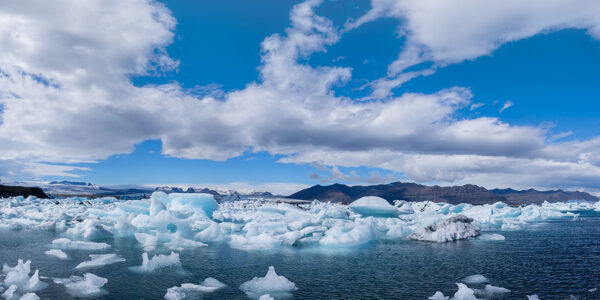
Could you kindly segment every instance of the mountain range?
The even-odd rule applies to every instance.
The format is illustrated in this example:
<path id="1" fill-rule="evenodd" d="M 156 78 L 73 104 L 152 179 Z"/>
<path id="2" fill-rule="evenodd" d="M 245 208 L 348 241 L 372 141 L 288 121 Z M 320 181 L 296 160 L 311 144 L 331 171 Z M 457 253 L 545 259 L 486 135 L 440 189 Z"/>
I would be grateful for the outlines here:
<path id="1" fill-rule="evenodd" d="M 460 186 L 430 186 L 413 183 L 393 182 L 395 183 L 365 186 L 350 186 L 342 184 L 333 184 L 328 186 L 316 185 L 292 194 L 288 198 L 304 200 L 316 200 L 344 203 L 348 204 L 357 199 L 366 196 L 378 196 L 391 202 L 395 200 L 445 202 L 453 204 L 465 203 L 478 204 L 489 204 L 501 201 L 511 205 L 517 205 L 534 203 L 539 204 L 545 201 L 552 202 L 561 202 L 571 200 L 599 201 L 598 197 L 585 192 L 556 190 L 540 191 L 533 189 L 525 190 L 503 189 L 494 189 L 490 190 L 476 185 L 468 184 Z"/>

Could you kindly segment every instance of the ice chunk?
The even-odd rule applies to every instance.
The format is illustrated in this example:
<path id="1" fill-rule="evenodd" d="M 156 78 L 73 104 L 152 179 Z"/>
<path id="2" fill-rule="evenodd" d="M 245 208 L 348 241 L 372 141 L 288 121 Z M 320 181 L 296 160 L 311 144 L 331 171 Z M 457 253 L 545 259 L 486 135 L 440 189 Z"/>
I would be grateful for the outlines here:
<path id="1" fill-rule="evenodd" d="M 161 211 L 166 210 L 166 207 L 164 203 L 168 202 L 168 196 L 166 193 L 162 192 L 154 192 L 151 196 L 150 202 L 151 201 L 149 212 L 150 217 L 151 216 L 155 216 Z"/>
<path id="2" fill-rule="evenodd" d="M 499 234 L 483 234 L 478 237 L 479 240 L 498 241 L 502 241 L 506 239 L 503 235 Z"/>
<path id="3" fill-rule="evenodd" d="M 19 300 L 37 300 L 41 299 L 34 293 L 27 293 L 23 295 Z"/>
<path id="4" fill-rule="evenodd" d="M 456 283 L 458 287 L 458 290 L 454 295 L 452 299 L 455 300 L 478 300 L 478 299 L 474 294 L 474 290 L 468 288 L 465 284 L 461 283 Z"/>
<path id="5" fill-rule="evenodd" d="M 211 242 L 221 240 L 221 231 L 220 227 L 218 223 L 213 223 L 205 229 L 197 233 L 194 237 L 196 239 L 203 242 Z"/>
<path id="6" fill-rule="evenodd" d="M 398 214 L 398 209 L 390 204 L 388 201 L 382 198 L 373 196 L 366 196 L 352 202 L 349 206 L 354 212 L 364 215 L 379 216 L 393 216 Z"/>
<path id="7" fill-rule="evenodd" d="M 15 295 L 16 290 L 17 292 L 18 287 L 15 285 L 11 285 L 7 290 L 3 292 L 2 297 L 6 299 L 12 299 Z"/>
<path id="8" fill-rule="evenodd" d="M 79 276 L 71 276 L 70 278 L 62 279 L 54 279 L 54 282 L 60 284 L 64 284 L 67 293 L 74 297 L 94 297 L 108 293 L 101 288 L 109 281 L 105 278 L 100 277 L 90 273 L 86 273 L 83 277 Z"/>
<path id="9" fill-rule="evenodd" d="M 449 297 L 444 296 L 443 292 L 437 291 L 435 294 L 428 298 L 430 300 L 448 300 Z"/>
<path id="10" fill-rule="evenodd" d="M 87 219 L 84 221 L 76 224 L 74 228 L 70 228 L 65 232 L 69 235 L 73 236 L 82 237 L 87 240 L 100 240 L 108 238 L 114 235 L 109 231 L 101 224 L 99 220 L 95 219 Z"/>
<path id="11" fill-rule="evenodd" d="M 48 284 L 43 282 L 39 280 L 39 270 L 36 270 L 30 278 L 29 274 L 31 271 L 30 264 L 31 266 L 31 261 L 29 260 L 23 264 L 23 259 L 19 259 L 15 267 L 10 267 L 5 263 L 3 266 L 3 273 L 5 274 L 4 285 L 9 286 L 13 285 L 17 287 L 19 292 L 33 292 L 41 290 L 45 288 Z"/>
<path id="12" fill-rule="evenodd" d="M 263 294 L 265 295 L 261 295 L 258 299 L 259 300 L 274 300 L 276 299 L 272 297 L 268 294 Z"/>
<path id="13" fill-rule="evenodd" d="M 340 247 L 349 247 L 361 245 L 369 242 L 377 238 L 377 232 L 372 218 L 367 218 L 369 219 L 356 220 L 354 227 L 349 231 L 344 231 L 344 228 L 334 227 L 326 232 L 324 237 L 320 241 L 321 246 L 322 245 Z"/>
<path id="14" fill-rule="evenodd" d="M 540 300 L 537 294 L 533 294 L 535 295 L 530 295 L 526 296 L 528 297 L 528 300 Z"/>
<path id="15" fill-rule="evenodd" d="M 409 239 L 426 241 L 437 242 L 445 242 L 459 240 L 477 236 L 480 234 L 480 230 L 472 224 L 473 219 L 462 215 L 456 215 L 458 216 L 451 217 L 445 220 L 437 222 L 426 227 L 416 231 L 408 236 Z"/>
<path id="16" fill-rule="evenodd" d="M 51 249 L 44 252 L 47 255 L 53 256 L 63 260 L 65 260 L 69 259 L 69 257 L 66 253 L 61 250 L 57 249 Z"/>
<path id="17" fill-rule="evenodd" d="M 80 241 L 73 241 L 67 238 L 60 238 L 52 241 L 52 245 L 58 248 L 64 249 L 87 250 L 104 250 L 110 248 L 111 246 L 105 243 L 90 242 Z"/>
<path id="18" fill-rule="evenodd" d="M 245 250 L 269 250 L 274 248 L 282 244 L 281 240 L 277 239 L 266 233 L 264 233 L 254 236 L 247 237 L 240 235 L 230 235 L 229 245 L 234 248 Z"/>
<path id="19" fill-rule="evenodd" d="M 487 298 L 495 297 L 502 294 L 509 293 L 510 293 L 510 290 L 502 287 L 499 287 L 490 285 L 486 285 L 483 291 L 483 295 Z"/>
<path id="20" fill-rule="evenodd" d="M 134 235 L 137 241 L 141 244 L 145 252 L 156 250 L 155 249 L 157 245 L 158 239 L 156 235 L 152 235 L 147 233 L 135 233 Z"/>
<path id="21" fill-rule="evenodd" d="M 167 207 L 169 210 L 178 211 L 193 211 L 204 215 L 211 218 L 213 212 L 219 208 L 218 204 L 214 198 L 212 194 L 198 193 L 172 193 L 168 195 L 170 201 Z"/>
<path id="22" fill-rule="evenodd" d="M 477 275 L 472 275 L 468 276 L 463 279 L 462 278 L 462 282 L 469 284 L 475 284 L 484 283 L 489 281 L 487 278 L 480 274 L 475 274 Z"/>
<path id="23" fill-rule="evenodd" d="M 265 294 L 282 295 L 288 294 L 292 291 L 297 290 L 295 284 L 283 276 L 277 275 L 273 266 L 270 266 L 267 273 L 264 277 L 255 277 L 251 280 L 243 283 L 240 287 L 240 290 L 244 291 L 248 296 L 256 298 L 261 295 Z"/>
<path id="24" fill-rule="evenodd" d="M 152 272 L 159 269 L 173 267 L 181 267 L 181 263 L 179 259 L 179 254 L 172 252 L 168 256 L 161 254 L 153 256 L 152 259 L 148 259 L 148 255 L 146 251 L 142 255 L 143 262 L 141 266 L 130 267 L 131 270 L 137 272 Z"/>
<path id="25" fill-rule="evenodd" d="M 185 283 L 178 287 L 177 286 L 169 288 L 164 298 L 168 300 L 176 300 L 183 299 L 187 297 L 195 294 L 210 293 L 225 287 L 226 285 L 214 278 L 209 277 L 202 282 L 198 285 L 189 283 Z"/>
<path id="26" fill-rule="evenodd" d="M 93 255 L 89 255 L 91 259 L 90 261 L 85 261 L 81 263 L 76 266 L 77 269 L 82 269 L 98 267 L 125 261 L 125 259 L 121 257 L 116 254 L 103 254 L 95 255 L 91 254 Z"/>

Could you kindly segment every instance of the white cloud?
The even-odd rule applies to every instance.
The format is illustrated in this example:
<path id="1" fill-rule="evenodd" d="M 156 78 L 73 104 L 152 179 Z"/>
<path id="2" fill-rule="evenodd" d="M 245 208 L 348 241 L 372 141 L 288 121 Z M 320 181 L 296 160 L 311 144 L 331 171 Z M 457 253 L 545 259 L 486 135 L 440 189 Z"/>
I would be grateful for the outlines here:
<path id="1" fill-rule="evenodd" d="M 371 0 L 372 8 L 366 14 L 354 21 L 346 22 L 345 30 L 351 30 L 365 23 L 384 17 L 396 18 L 402 21 L 397 34 L 407 40 L 397 59 L 388 67 L 388 76 L 378 81 L 378 85 L 374 86 L 374 95 L 389 96 L 391 88 L 404 83 L 396 79 L 409 67 L 427 61 L 435 62 L 435 66 L 443 66 L 468 60 L 490 54 L 504 43 L 520 40 L 539 34 L 567 28 L 585 29 L 592 37 L 600 40 L 600 2 L 592 0 L 576 0 L 572 1 L 556 0 L 532 0 L 528 1 L 512 0 L 493 0 L 489 1 L 467 0 L 449 0 L 445 1 L 429 0 Z M 391 81 L 386 86 L 380 81 Z"/>
<path id="2" fill-rule="evenodd" d="M 500 108 L 499 113 L 501 113 L 508 108 L 512 107 L 515 104 L 511 101 L 506 101 L 503 105 L 501 109 Z"/>
<path id="3" fill-rule="evenodd" d="M 464 88 L 450 88 L 431 94 L 410 93 L 381 100 L 360 101 L 335 95 L 332 88 L 351 79 L 351 68 L 323 66 L 314 67 L 304 62 L 308 56 L 338 42 L 342 35 L 328 19 L 315 15 L 314 9 L 321 1 L 308 1 L 295 6 L 290 15 L 292 25 L 284 34 L 267 37 L 262 44 L 262 59 L 259 82 L 250 83 L 242 90 L 221 92 L 213 85 L 199 91 L 186 91 L 176 84 L 134 86 L 129 78 L 133 74 L 147 74 L 177 67 L 178 62 L 167 55 L 166 46 L 173 41 L 176 22 L 167 8 L 157 2 L 144 0 L 114 1 L 62 1 L 49 4 L 24 1 L 0 2 L 0 102 L 2 106 L 0 130 L 0 158 L 5 170 L 1 177 L 30 177 L 17 171 L 26 169 L 31 176 L 65 175 L 77 168 L 51 164 L 96 161 L 115 154 L 130 153 L 136 143 L 150 139 L 161 139 L 163 154 L 179 158 L 225 160 L 248 151 L 265 151 L 283 156 L 281 162 L 314 163 L 325 169 L 341 166 L 369 166 L 402 173 L 414 180 L 423 181 L 547 185 L 551 183 L 590 187 L 600 179 L 600 143 L 598 139 L 548 145 L 547 128 L 512 125 L 491 117 L 464 119 L 458 117 L 458 110 L 471 107 L 472 92 Z M 488 37 L 469 27 L 460 30 L 456 46 L 442 37 L 442 42 L 435 42 L 435 29 L 449 30 L 454 19 L 465 16 L 455 7 L 430 11 L 423 1 L 424 17 L 436 16 L 434 25 L 426 25 L 427 21 L 407 19 L 410 34 L 425 42 L 410 44 L 390 70 L 401 81 L 433 72 L 431 68 L 415 74 L 402 73 L 403 68 L 423 59 L 423 49 L 438 63 L 449 63 L 488 51 L 507 39 L 506 32 L 518 32 L 523 22 L 506 22 L 511 28 L 487 31 Z M 356 181 L 386 181 L 386 177 L 376 173 L 365 179 L 349 174 L 340 174 Z M 497 29 L 486 21 L 485 15 L 466 23 Z M 569 8 L 559 20 L 571 20 L 575 12 Z M 524 31 L 533 34 L 547 27 L 539 25 Z M 466 45 L 476 47 L 465 53 L 457 52 Z M 367 14 L 377 17 L 389 14 L 375 11 Z M 478 38 L 483 38 L 482 44 L 495 46 L 478 47 Z M 595 33 L 591 23 L 584 27 Z M 381 80 L 382 87 L 390 80 Z M 497 23 L 507 20 L 494 18 Z"/>

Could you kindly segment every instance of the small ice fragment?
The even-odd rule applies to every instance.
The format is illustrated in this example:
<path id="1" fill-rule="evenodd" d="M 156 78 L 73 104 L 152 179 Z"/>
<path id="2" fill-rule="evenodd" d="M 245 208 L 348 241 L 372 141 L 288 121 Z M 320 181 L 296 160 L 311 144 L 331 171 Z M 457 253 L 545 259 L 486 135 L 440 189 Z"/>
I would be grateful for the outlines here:
<path id="1" fill-rule="evenodd" d="M 34 293 L 27 293 L 23 295 L 19 300 L 37 300 L 41 299 Z"/>
<path id="2" fill-rule="evenodd" d="M 499 287 L 490 285 L 486 285 L 483 292 L 487 297 L 491 297 L 496 296 L 499 294 L 510 293 L 510 290 L 502 287 Z"/>
<path id="3" fill-rule="evenodd" d="M 91 268 L 98 267 L 125 261 L 125 259 L 121 257 L 116 254 L 103 254 L 95 255 L 91 254 L 93 255 L 89 255 L 91 259 L 90 261 L 85 261 L 77 265 L 75 268 L 80 269 Z"/>
<path id="4" fill-rule="evenodd" d="M 36 270 L 33 275 L 29 277 L 31 261 L 29 260 L 23 264 L 23 259 L 19 259 L 17 265 L 14 267 L 10 267 L 5 263 L 3 266 L 3 273 L 7 275 L 4 280 L 4 285 L 9 286 L 13 285 L 17 286 L 19 292 L 33 292 L 41 290 L 45 288 L 48 284 L 43 282 L 39 280 L 39 270 Z"/>
<path id="5" fill-rule="evenodd" d="M 82 241 L 73 241 L 67 238 L 60 238 L 53 241 L 52 244 L 53 246 L 64 249 L 85 250 L 104 250 L 110 248 L 111 246 L 105 243 L 88 242 Z"/>
<path id="6" fill-rule="evenodd" d="M 430 300 L 448 300 L 449 297 L 442 295 L 444 294 L 440 291 L 437 291 L 435 294 L 428 298 Z"/>
<path id="7" fill-rule="evenodd" d="M 540 300 L 537 294 L 533 294 L 535 295 L 530 295 L 526 296 L 528 297 L 528 300 Z"/>
<path id="8" fill-rule="evenodd" d="M 168 300 L 176 300 L 183 299 L 194 294 L 210 293 L 227 286 L 221 282 L 214 278 L 209 277 L 202 282 L 198 285 L 189 283 L 185 283 L 178 287 L 177 286 L 167 289 L 167 293 L 165 294 L 164 298 Z"/>
<path id="9" fill-rule="evenodd" d="M 141 266 L 131 267 L 130 266 L 130 270 L 137 272 L 151 272 L 160 269 L 170 267 L 181 267 L 181 263 L 179 259 L 179 254 L 172 252 L 168 256 L 161 254 L 153 256 L 152 259 L 148 259 L 148 255 L 146 251 L 142 255 L 143 261 Z"/>
<path id="10" fill-rule="evenodd" d="M 487 278 L 480 274 L 475 274 L 477 275 L 472 275 L 468 276 L 463 279 L 462 278 L 462 282 L 469 284 L 477 284 L 486 282 L 490 281 Z"/>
<path id="11" fill-rule="evenodd" d="M 106 292 L 101 288 L 109 281 L 105 278 L 103 278 L 91 273 L 86 273 L 83 277 L 79 276 L 72 276 L 66 279 L 54 279 L 55 283 L 60 283 L 64 284 L 67 293 L 75 297 L 92 297 L 105 294 Z"/>
<path id="12" fill-rule="evenodd" d="M 501 241 L 506 239 L 503 235 L 499 234 L 483 234 L 477 238 L 480 240 L 495 241 Z"/>
<path id="13" fill-rule="evenodd" d="M 453 300 L 479 300 L 479 299 L 475 297 L 474 292 L 475 291 L 469 288 L 464 284 L 462 283 L 456 283 L 458 287 L 458 291 L 454 294 Z"/>
<path id="14" fill-rule="evenodd" d="M 295 284 L 283 276 L 277 275 L 273 266 L 270 266 L 267 273 L 264 277 L 255 277 L 251 280 L 243 283 L 240 287 L 240 290 L 244 291 L 248 296 L 253 297 L 257 297 L 264 294 L 287 294 L 292 291 L 297 290 Z"/>
<path id="15" fill-rule="evenodd" d="M 593 293 L 597 291 L 597 288 L 594 288 L 587 290 L 591 293 Z"/>
<path id="16" fill-rule="evenodd" d="M 268 294 L 263 294 L 265 295 L 261 295 L 258 299 L 259 300 L 274 300 L 276 299 L 272 297 Z"/>
<path id="17" fill-rule="evenodd" d="M 64 252 L 62 250 L 56 249 L 51 249 L 44 252 L 47 255 L 53 256 L 63 260 L 65 260 L 69 259 L 68 255 Z"/>
<path id="18" fill-rule="evenodd" d="M 445 220 L 437 222 L 416 231 L 408 236 L 409 239 L 442 243 L 443 242 L 453 241 L 478 236 L 480 230 L 472 224 L 473 219 L 462 215 L 456 215 L 458 216 L 451 217 Z"/>
<path id="19" fill-rule="evenodd" d="M 363 215 L 384 216 L 394 216 L 399 213 L 397 207 L 393 206 L 386 200 L 382 198 L 374 196 L 367 196 L 354 201 L 348 206 L 355 212 Z"/>
<path id="20" fill-rule="evenodd" d="M 14 294 L 17 290 L 19 288 L 15 285 L 11 285 L 2 295 L 2 297 L 6 299 L 10 299 L 13 298 Z"/>

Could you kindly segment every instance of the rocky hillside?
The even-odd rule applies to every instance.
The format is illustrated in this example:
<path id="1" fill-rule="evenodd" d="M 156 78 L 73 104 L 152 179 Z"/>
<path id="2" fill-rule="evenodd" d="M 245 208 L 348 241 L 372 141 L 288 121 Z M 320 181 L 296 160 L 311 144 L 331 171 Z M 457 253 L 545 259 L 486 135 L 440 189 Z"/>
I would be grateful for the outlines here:
<path id="1" fill-rule="evenodd" d="M 522 191 L 507 189 L 497 189 L 491 190 L 478 186 L 469 184 L 461 186 L 453 186 L 445 187 L 424 185 L 413 183 L 394 182 L 389 184 L 366 186 L 349 186 L 341 184 L 335 184 L 327 186 L 316 185 L 292 194 L 289 198 L 305 200 L 315 200 L 349 203 L 363 196 L 378 196 L 390 201 L 398 199 L 410 201 L 424 201 L 445 202 L 453 204 L 463 203 L 480 204 L 487 204 L 501 201 L 513 205 L 532 203 L 541 203 L 545 201 L 554 202 L 573 200 L 579 200 L 598 201 L 598 198 L 587 193 L 581 192 L 571 192 L 559 190 L 551 191 L 538 191 L 533 189 Z"/>
<path id="2" fill-rule="evenodd" d="M 43 190 L 37 187 L 30 187 L 14 186 L 0 185 L 0 198 L 19 196 L 27 197 L 31 195 L 40 198 L 49 198 L 44 192 Z"/>

